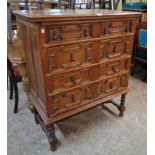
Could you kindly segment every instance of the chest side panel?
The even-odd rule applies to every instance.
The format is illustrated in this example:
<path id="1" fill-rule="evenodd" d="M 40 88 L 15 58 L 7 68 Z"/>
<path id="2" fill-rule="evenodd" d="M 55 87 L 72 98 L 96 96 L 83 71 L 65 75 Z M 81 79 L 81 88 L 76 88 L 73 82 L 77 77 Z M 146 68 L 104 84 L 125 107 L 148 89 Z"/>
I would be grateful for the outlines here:
<path id="1" fill-rule="evenodd" d="M 40 110 L 38 111 L 43 111 L 42 113 L 46 114 L 46 99 L 45 90 L 43 73 L 42 66 L 41 50 L 39 47 L 39 41 L 38 28 L 36 25 L 32 24 L 29 23 L 22 20 L 19 20 L 20 24 L 20 31 L 24 46 L 27 62 L 27 69 L 29 81 L 29 93 L 35 102 L 33 102 L 38 104 L 36 105 Z"/>

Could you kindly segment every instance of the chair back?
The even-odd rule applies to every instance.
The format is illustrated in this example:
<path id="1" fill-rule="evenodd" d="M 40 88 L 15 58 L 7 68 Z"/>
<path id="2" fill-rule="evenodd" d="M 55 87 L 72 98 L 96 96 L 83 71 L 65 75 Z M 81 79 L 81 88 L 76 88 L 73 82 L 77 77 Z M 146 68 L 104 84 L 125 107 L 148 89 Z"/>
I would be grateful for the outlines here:
<path id="1" fill-rule="evenodd" d="M 136 57 L 141 59 L 142 60 L 147 61 L 147 22 L 143 22 L 137 27 L 136 38 L 136 46 L 135 55 Z"/>
<path id="2" fill-rule="evenodd" d="M 137 33 L 136 38 L 137 44 L 138 46 L 143 48 L 147 48 L 147 22 L 142 22 L 137 28 Z"/>

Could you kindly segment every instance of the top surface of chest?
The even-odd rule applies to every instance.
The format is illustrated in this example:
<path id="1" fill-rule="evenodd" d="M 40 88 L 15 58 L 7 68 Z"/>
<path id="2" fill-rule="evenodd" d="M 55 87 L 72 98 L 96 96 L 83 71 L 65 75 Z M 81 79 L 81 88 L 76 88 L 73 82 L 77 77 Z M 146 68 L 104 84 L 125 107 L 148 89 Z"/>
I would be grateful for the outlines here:
<path id="1" fill-rule="evenodd" d="M 44 10 L 30 10 L 14 11 L 14 13 L 25 18 L 34 22 L 39 22 L 43 20 L 49 21 L 54 20 L 61 20 L 59 19 L 68 20 L 73 19 L 75 20 L 79 18 L 82 19 L 86 19 L 90 18 L 91 19 L 96 18 L 94 19 L 107 18 L 111 18 L 122 17 L 120 18 L 129 17 L 137 17 L 141 16 L 141 13 L 135 12 L 118 11 L 106 10 L 73 10 L 67 9 L 69 10 L 51 9 L 46 9 Z"/>

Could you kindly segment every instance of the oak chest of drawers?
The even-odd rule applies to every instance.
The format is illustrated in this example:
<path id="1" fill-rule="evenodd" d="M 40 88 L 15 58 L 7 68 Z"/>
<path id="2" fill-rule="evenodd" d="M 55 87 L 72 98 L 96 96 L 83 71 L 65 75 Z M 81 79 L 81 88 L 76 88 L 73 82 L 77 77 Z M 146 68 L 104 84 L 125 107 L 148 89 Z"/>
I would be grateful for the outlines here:
<path id="1" fill-rule="evenodd" d="M 42 10 L 38 11 L 23 11 L 15 12 L 19 24 L 20 32 L 24 45 L 27 61 L 27 67 L 29 79 L 29 96 L 33 105 L 33 111 L 35 116 L 36 122 L 41 124 L 47 135 L 53 151 L 55 148 L 56 139 L 54 131 L 54 124 L 58 121 L 90 108 L 100 104 L 110 102 L 117 106 L 120 116 L 123 116 L 123 112 L 125 109 L 125 96 L 128 90 L 128 83 L 132 52 L 134 40 L 134 34 L 136 30 L 136 26 L 139 22 L 141 17 L 141 13 L 121 12 L 102 10 Z M 122 95 L 120 105 L 116 105 L 111 99 L 117 95 Z"/>

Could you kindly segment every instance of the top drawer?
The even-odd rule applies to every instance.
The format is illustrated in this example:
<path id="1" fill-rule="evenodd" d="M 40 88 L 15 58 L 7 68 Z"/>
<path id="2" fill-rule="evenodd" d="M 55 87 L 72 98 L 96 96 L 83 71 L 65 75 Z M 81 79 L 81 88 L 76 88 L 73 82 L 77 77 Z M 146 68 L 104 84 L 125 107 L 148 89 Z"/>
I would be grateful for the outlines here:
<path id="1" fill-rule="evenodd" d="M 60 42 L 64 41 L 62 42 L 73 41 L 82 39 L 91 38 L 92 36 L 92 24 L 68 24 L 70 25 L 66 25 L 50 26 L 46 27 L 46 30 L 47 34 L 46 32 L 47 42 L 49 43 Z"/>
<path id="2" fill-rule="evenodd" d="M 106 37 L 108 36 L 121 35 L 127 34 L 131 32 L 132 21 L 105 21 L 105 22 L 87 23 L 89 24 L 82 23 L 78 24 L 70 23 L 63 23 L 56 25 L 47 25 L 45 26 L 46 38 L 46 42 L 49 43 L 67 42 L 81 40 L 93 38 Z"/>
<path id="3" fill-rule="evenodd" d="M 101 32 L 102 36 L 113 35 L 122 35 L 128 33 L 132 32 L 131 31 L 131 24 L 133 24 L 129 21 L 116 21 L 114 22 L 105 22 L 101 24 Z"/>

